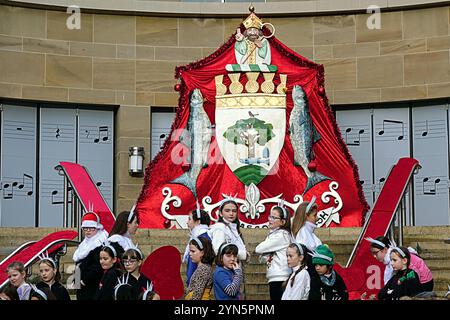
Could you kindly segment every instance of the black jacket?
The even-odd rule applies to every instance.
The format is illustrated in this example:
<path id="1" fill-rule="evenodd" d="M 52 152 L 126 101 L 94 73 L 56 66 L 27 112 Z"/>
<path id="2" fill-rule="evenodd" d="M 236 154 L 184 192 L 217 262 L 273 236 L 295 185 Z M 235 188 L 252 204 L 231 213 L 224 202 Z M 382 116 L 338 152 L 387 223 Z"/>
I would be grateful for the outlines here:
<path id="1" fill-rule="evenodd" d="M 118 281 L 118 278 L 122 275 L 121 271 L 117 269 L 113 266 L 113 267 L 107 270 L 104 274 L 101 280 L 98 288 L 95 295 L 94 300 L 114 300 L 114 289 Z"/>
<path id="2" fill-rule="evenodd" d="M 349 296 L 345 283 L 340 275 L 335 271 L 333 271 L 335 274 L 336 278 L 334 284 L 330 286 L 321 280 L 320 279 L 321 285 L 320 289 L 321 291 L 321 296 L 322 296 L 327 300 L 348 300 Z"/>
<path id="3" fill-rule="evenodd" d="M 47 288 L 48 289 L 52 292 L 56 299 L 57 300 L 71 300 L 69 294 L 67 290 L 60 282 L 56 282 L 50 286 L 44 282 L 40 282 L 35 286 L 39 289 Z"/>
<path id="4" fill-rule="evenodd" d="M 423 291 L 420 283 L 419 278 L 416 272 L 410 269 L 406 269 L 398 272 L 392 276 L 392 277 L 384 287 L 379 291 L 378 296 L 378 300 L 397 300 L 401 297 L 406 296 L 414 296 Z"/>
<path id="5" fill-rule="evenodd" d="M 100 253 L 102 246 L 99 246 L 93 250 L 83 259 L 76 265 L 80 268 L 81 276 L 81 280 L 85 285 L 81 285 L 81 287 L 77 292 L 77 300 L 92 300 L 94 297 L 99 285 L 101 279 L 104 273 L 100 263 Z"/>

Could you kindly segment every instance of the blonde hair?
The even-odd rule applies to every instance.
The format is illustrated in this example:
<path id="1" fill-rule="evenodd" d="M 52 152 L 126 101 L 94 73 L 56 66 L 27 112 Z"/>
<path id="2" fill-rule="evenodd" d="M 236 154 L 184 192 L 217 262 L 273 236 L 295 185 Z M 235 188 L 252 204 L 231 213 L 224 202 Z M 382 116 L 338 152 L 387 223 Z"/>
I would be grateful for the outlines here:
<path id="1" fill-rule="evenodd" d="M 318 208 L 317 204 L 314 204 L 310 210 L 309 213 L 306 213 L 306 209 L 310 202 L 302 202 L 297 209 L 294 216 L 291 228 L 293 236 L 295 237 L 301 228 L 305 225 L 307 218 L 315 208 L 316 211 Z"/>

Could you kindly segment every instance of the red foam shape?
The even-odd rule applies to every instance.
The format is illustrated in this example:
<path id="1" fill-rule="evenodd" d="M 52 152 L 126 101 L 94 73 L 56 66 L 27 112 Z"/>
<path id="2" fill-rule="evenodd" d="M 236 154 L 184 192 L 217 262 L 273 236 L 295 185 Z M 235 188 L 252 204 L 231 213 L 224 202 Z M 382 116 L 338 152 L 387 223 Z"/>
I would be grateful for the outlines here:
<path id="1" fill-rule="evenodd" d="M 18 261 L 19 262 L 25 263 L 29 262 L 32 258 L 49 244 L 55 241 L 60 240 L 72 240 L 78 236 L 78 232 L 70 230 L 66 230 L 64 231 L 58 231 L 50 234 L 33 244 L 25 248 L 14 255 L 0 264 L 0 285 L 4 283 L 8 278 L 7 272 L 7 268 L 10 263 Z M 50 254 L 60 248 L 64 244 L 59 244 L 51 247 L 46 251 Z"/>
<path id="2" fill-rule="evenodd" d="M 141 268 L 141 272 L 153 282 L 153 290 L 159 294 L 162 300 L 177 300 L 183 297 L 184 293 L 184 285 L 180 274 L 181 260 L 181 255 L 177 248 L 173 246 L 163 246 L 152 252 L 145 260 Z"/>

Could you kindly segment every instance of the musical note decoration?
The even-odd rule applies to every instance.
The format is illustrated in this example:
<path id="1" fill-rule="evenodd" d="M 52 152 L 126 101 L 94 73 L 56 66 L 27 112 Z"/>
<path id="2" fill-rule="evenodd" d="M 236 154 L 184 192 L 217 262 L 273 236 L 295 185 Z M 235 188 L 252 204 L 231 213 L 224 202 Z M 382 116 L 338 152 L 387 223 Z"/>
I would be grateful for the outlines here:
<path id="1" fill-rule="evenodd" d="M 441 181 L 441 179 L 440 178 L 436 178 L 434 181 L 430 181 L 430 177 L 424 177 L 422 181 L 422 191 L 424 195 L 436 195 L 437 191 L 437 183 L 438 185 Z M 428 182 L 434 186 L 425 192 L 425 184 Z"/>
<path id="2" fill-rule="evenodd" d="M 109 127 L 107 126 L 102 126 L 98 127 L 98 136 L 95 140 L 94 138 L 94 143 L 99 143 L 101 139 L 101 141 L 106 141 L 108 140 L 109 132 Z M 102 134 L 104 136 L 101 138 Z"/>
<path id="3" fill-rule="evenodd" d="M 56 139 L 59 139 L 60 135 L 61 137 L 60 131 L 61 131 L 58 125 L 57 128 L 55 132 L 56 132 L 56 136 L 55 134 Z"/>
<path id="4" fill-rule="evenodd" d="M 404 123 L 403 121 L 393 120 L 383 120 L 382 127 L 382 131 L 381 129 L 378 133 L 379 136 L 384 135 L 387 129 L 385 127 L 386 122 L 388 124 L 401 125 L 402 129 L 402 133 L 397 138 L 397 140 L 403 140 L 404 138 Z"/>
<path id="5" fill-rule="evenodd" d="M 353 142 L 348 142 L 348 136 L 349 134 L 352 130 L 352 128 L 346 128 L 345 133 L 345 141 L 348 146 L 360 146 L 361 140 L 361 134 L 364 134 L 365 130 L 364 129 L 360 129 L 358 132 L 358 136 L 357 140 L 353 140 Z"/>
<path id="6" fill-rule="evenodd" d="M 428 120 L 426 120 L 426 126 L 425 131 L 422 132 L 421 136 L 424 137 L 428 135 L 428 129 L 429 131 L 428 126 Z"/>
<path id="7" fill-rule="evenodd" d="M 160 149 L 164 149 L 163 148 L 164 139 L 166 138 L 166 134 L 161 134 L 159 137 L 159 145 Z"/>
<path id="8" fill-rule="evenodd" d="M 15 195 L 18 196 L 23 196 L 23 194 L 21 193 L 17 193 L 17 190 L 21 190 L 25 188 L 27 186 L 28 190 L 25 194 L 28 196 L 32 196 L 34 192 L 34 179 L 31 175 L 25 174 L 23 174 L 21 179 L 23 180 L 20 184 L 19 181 L 11 181 L 13 182 L 3 184 L 2 189 L 3 187 L 3 199 L 13 199 Z M 15 191 L 16 188 L 16 193 Z"/>

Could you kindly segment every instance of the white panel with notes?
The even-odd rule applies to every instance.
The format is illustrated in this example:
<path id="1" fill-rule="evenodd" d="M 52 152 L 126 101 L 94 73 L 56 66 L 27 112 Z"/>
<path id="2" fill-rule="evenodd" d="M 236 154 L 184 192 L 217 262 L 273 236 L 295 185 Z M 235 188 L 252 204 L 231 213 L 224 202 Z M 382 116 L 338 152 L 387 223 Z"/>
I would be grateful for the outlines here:
<path id="1" fill-rule="evenodd" d="M 171 126 L 175 116 L 175 112 L 152 112 L 151 115 L 151 159 L 153 160 L 156 155 L 162 150 L 165 140 L 169 137 Z"/>
<path id="2" fill-rule="evenodd" d="M 415 200 L 415 209 L 417 213 L 424 213 L 416 215 L 416 225 L 446 225 L 450 224 L 449 214 L 448 157 L 448 151 L 447 104 L 413 103 L 412 115 L 413 131 L 414 136 L 413 143 L 413 150 L 414 156 L 420 163 L 422 167 L 418 174 L 414 176 Z"/>

